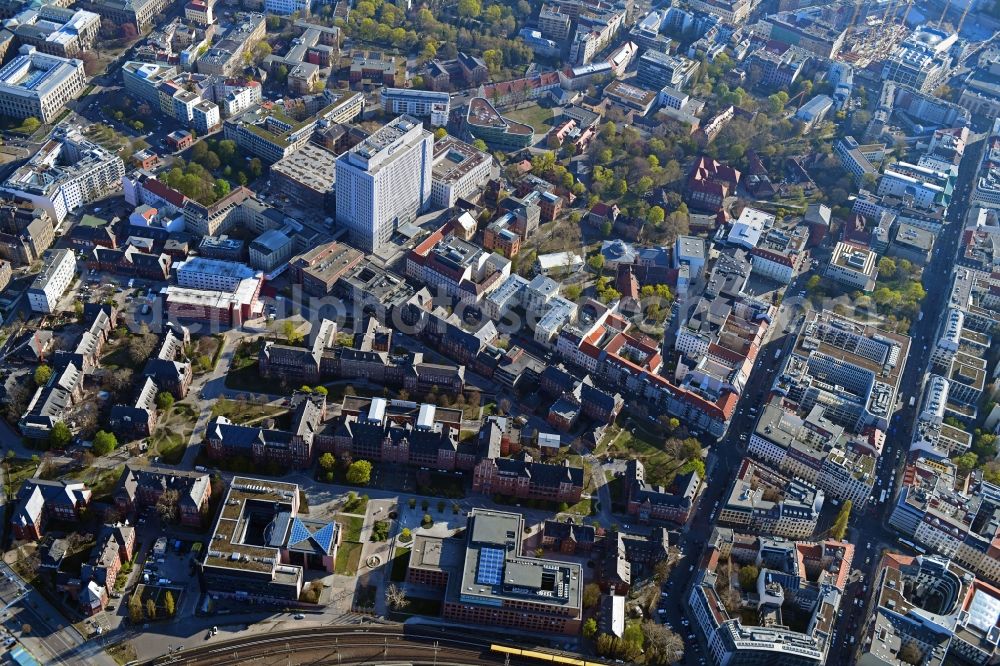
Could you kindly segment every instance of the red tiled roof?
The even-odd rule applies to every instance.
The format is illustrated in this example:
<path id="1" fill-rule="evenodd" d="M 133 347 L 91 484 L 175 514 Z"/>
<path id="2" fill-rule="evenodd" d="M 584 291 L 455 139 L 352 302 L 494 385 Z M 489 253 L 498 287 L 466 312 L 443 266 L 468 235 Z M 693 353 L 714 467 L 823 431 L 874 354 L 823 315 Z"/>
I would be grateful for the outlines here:
<path id="1" fill-rule="evenodd" d="M 188 198 L 180 192 L 169 187 L 160 181 L 155 179 L 148 179 L 142 185 L 142 187 L 158 197 L 179 208 L 184 206 Z"/>

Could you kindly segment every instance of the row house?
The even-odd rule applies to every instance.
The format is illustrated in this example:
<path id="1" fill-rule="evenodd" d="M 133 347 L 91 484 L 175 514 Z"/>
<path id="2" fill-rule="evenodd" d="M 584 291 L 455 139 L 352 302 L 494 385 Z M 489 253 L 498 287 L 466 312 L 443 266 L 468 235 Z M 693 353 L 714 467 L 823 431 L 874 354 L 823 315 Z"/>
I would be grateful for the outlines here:
<path id="1" fill-rule="evenodd" d="M 136 529 L 126 524 L 121 525 L 107 525 L 102 529 L 86 563 L 81 566 L 79 585 L 76 595 L 81 611 L 86 615 L 93 615 L 103 610 L 107 606 L 109 599 L 109 591 L 114 587 L 116 579 L 124 563 L 130 562 L 133 556 L 136 537 Z"/>

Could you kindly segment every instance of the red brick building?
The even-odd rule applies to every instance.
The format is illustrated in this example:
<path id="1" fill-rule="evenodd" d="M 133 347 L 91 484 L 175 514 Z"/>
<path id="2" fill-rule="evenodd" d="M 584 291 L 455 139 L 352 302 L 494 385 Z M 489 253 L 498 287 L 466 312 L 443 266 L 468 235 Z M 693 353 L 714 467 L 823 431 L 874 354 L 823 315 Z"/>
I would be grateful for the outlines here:
<path id="1" fill-rule="evenodd" d="M 686 188 L 686 199 L 690 207 L 699 210 L 706 210 L 715 211 L 722 208 L 726 198 L 735 194 L 741 178 L 741 173 L 736 169 L 705 156 L 696 161 L 688 178 Z"/>
<path id="2" fill-rule="evenodd" d="M 177 506 L 178 521 L 184 526 L 203 527 L 203 519 L 207 519 L 208 505 L 211 494 L 211 483 L 209 475 L 197 472 L 188 472 L 175 469 L 143 468 L 127 465 L 112 495 L 117 509 L 124 516 L 134 516 L 144 509 L 155 506 L 165 491 L 176 491 L 178 495 Z"/>
<path id="3" fill-rule="evenodd" d="M 557 465 L 533 462 L 530 455 L 523 453 L 518 459 L 500 458 L 485 458 L 476 465 L 473 476 L 473 488 L 475 492 L 504 495 L 520 499 L 533 499 L 572 504 L 579 501 L 583 490 L 583 468 L 572 467 L 567 463 Z"/>
<path id="4" fill-rule="evenodd" d="M 82 483 L 73 483 L 32 478 L 26 481 L 17 494 L 17 503 L 12 520 L 13 533 L 16 540 L 27 540 L 36 541 L 40 539 L 48 522 L 53 519 L 73 523 L 79 520 L 81 510 L 89 504 L 91 499 L 91 491 Z"/>

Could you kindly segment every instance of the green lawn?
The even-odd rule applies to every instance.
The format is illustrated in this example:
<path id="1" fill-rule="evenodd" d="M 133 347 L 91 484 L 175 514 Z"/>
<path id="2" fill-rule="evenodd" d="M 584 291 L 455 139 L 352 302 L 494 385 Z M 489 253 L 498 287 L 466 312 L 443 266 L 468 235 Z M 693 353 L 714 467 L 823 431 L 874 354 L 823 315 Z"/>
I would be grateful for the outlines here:
<path id="1" fill-rule="evenodd" d="M 357 572 L 362 551 L 362 544 L 348 541 L 343 541 L 338 549 L 335 567 L 335 573 L 342 575 L 354 576 Z"/>
<path id="2" fill-rule="evenodd" d="M 360 542 L 360 537 L 364 522 L 364 518 L 360 516 L 337 514 L 334 519 L 340 524 L 344 534 L 343 539 L 346 541 Z"/>
<path id="3" fill-rule="evenodd" d="M 162 462 L 169 464 L 176 464 L 180 462 L 186 449 L 187 439 L 184 434 L 168 429 L 158 429 L 150 438 L 151 449 L 157 453 L 162 458 Z"/>
<path id="4" fill-rule="evenodd" d="M 515 111 L 503 112 L 502 115 L 518 122 L 529 125 L 534 128 L 536 134 L 546 134 L 551 128 L 551 120 L 553 116 L 552 110 L 543 108 L 536 104 Z"/>
<path id="5" fill-rule="evenodd" d="M 170 410 L 160 415 L 160 420 L 149 441 L 151 450 L 149 455 L 160 455 L 166 464 L 177 464 L 182 460 L 189 440 L 197 420 L 197 415 L 192 406 L 185 404 L 175 404 Z"/>
<path id="6" fill-rule="evenodd" d="M 592 500 L 589 498 L 583 498 L 577 503 L 570 506 L 567 512 L 568 513 L 581 516 L 589 516 L 592 512 Z"/>
<path id="7" fill-rule="evenodd" d="M 29 459 L 14 459 L 6 460 L 5 467 L 5 490 L 8 497 L 15 495 L 25 480 L 32 477 L 39 464 Z"/>
<path id="8" fill-rule="evenodd" d="M 231 400 L 223 398 L 217 401 L 212 410 L 213 417 L 224 416 L 234 423 L 246 425 L 269 418 L 277 417 L 288 412 L 287 408 L 279 406 L 263 405 L 248 401 L 238 400 Z"/>
<path id="9" fill-rule="evenodd" d="M 127 344 L 121 344 L 118 348 L 102 357 L 101 362 L 101 366 L 106 368 L 113 367 L 133 367 L 134 364 L 129 357 Z"/>
<path id="10" fill-rule="evenodd" d="M 607 453 L 617 458 L 636 458 L 644 463 L 646 470 L 646 478 L 650 483 L 668 485 L 682 464 L 674 459 L 661 449 L 663 441 L 658 441 L 640 428 L 636 428 L 635 435 L 622 428 L 610 442 L 607 448 Z"/>

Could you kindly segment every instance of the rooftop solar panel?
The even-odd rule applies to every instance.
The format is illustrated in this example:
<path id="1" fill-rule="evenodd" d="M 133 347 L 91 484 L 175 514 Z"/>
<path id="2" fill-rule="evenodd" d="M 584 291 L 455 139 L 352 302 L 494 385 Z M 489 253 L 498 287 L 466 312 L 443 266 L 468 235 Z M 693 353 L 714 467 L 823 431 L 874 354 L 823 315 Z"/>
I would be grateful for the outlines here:
<path id="1" fill-rule="evenodd" d="M 485 585 L 499 585 L 502 580 L 502 575 L 505 555 L 505 551 L 499 548 L 485 547 L 481 547 L 479 554 L 476 582 Z"/>
<path id="2" fill-rule="evenodd" d="M 296 517 L 293 521 L 290 535 L 287 542 L 291 545 L 297 544 L 310 538 L 311 534 L 304 524 Z"/>

